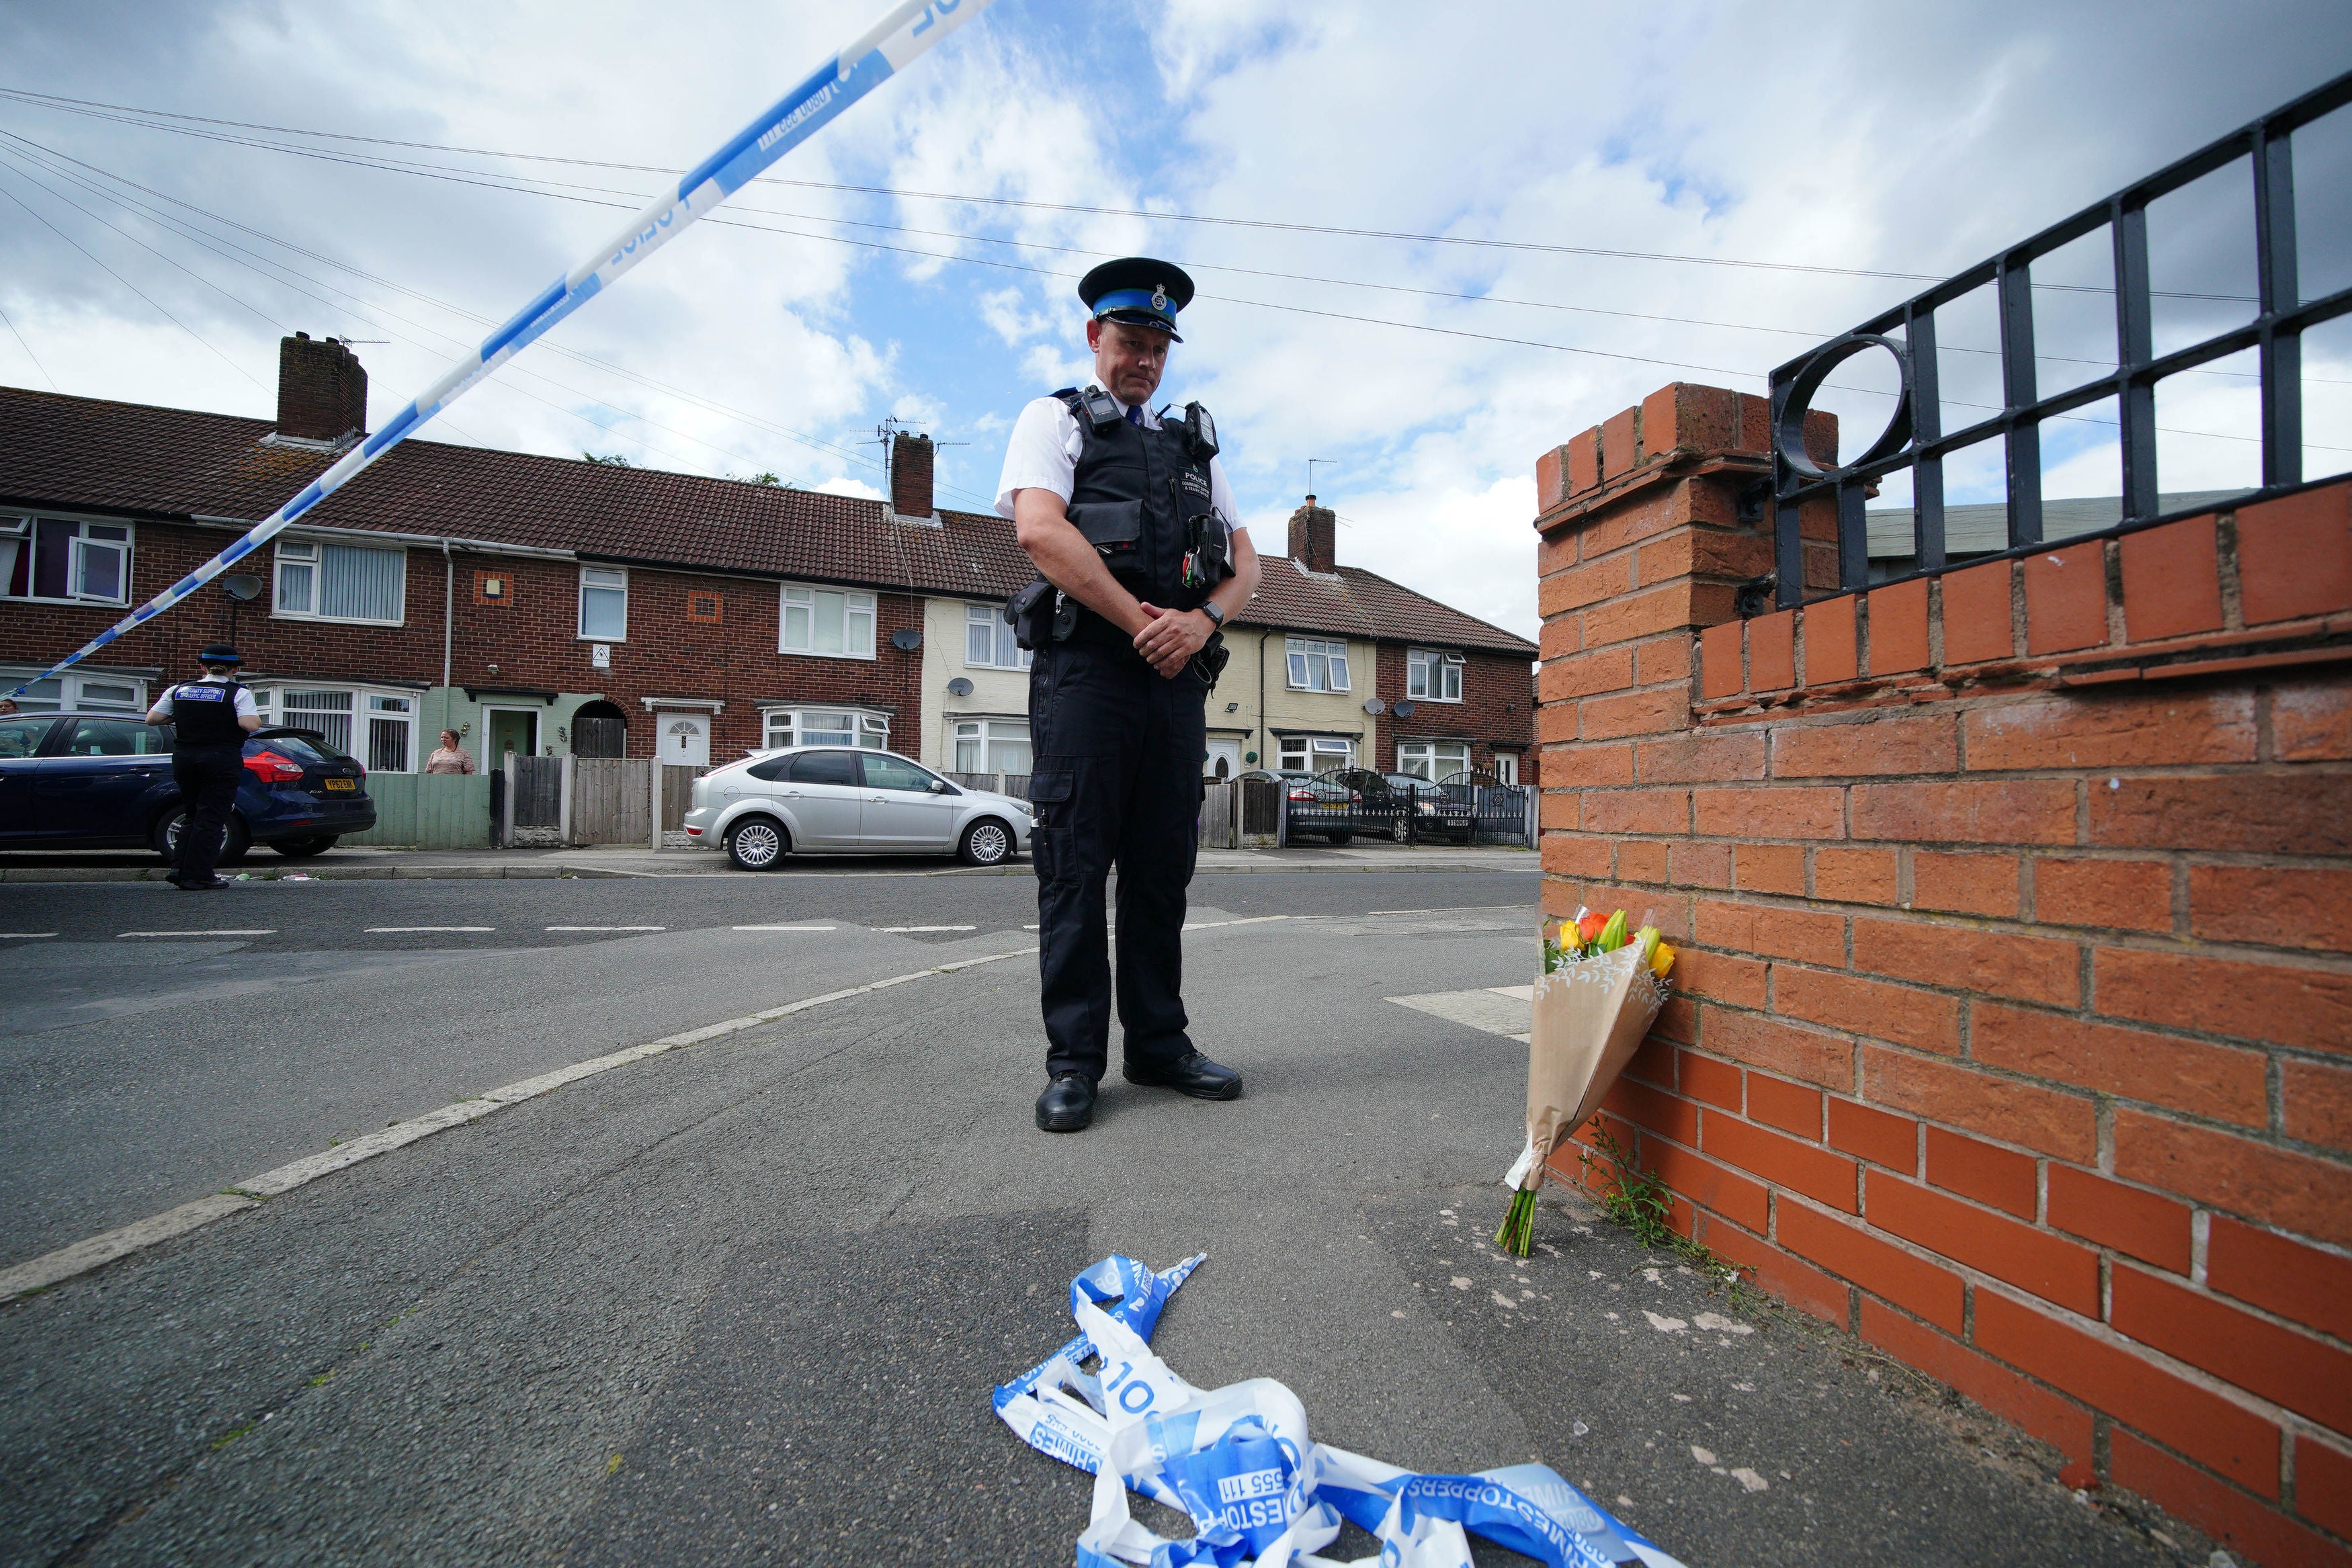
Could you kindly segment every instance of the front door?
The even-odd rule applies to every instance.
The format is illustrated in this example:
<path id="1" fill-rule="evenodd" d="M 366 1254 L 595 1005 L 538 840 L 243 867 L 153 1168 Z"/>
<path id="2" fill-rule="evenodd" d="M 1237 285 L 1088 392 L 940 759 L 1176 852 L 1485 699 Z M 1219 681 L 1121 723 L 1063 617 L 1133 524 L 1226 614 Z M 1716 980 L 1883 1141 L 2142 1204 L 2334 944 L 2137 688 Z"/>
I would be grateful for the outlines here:
<path id="1" fill-rule="evenodd" d="M 933 791 L 940 779 L 919 766 L 891 754 L 867 750 L 859 754 L 866 787 L 858 832 L 863 848 L 880 851 L 939 850 L 952 846 L 957 826 L 968 801 L 965 797 Z"/>
<path id="2" fill-rule="evenodd" d="M 37 820 L 33 809 L 35 779 L 47 764 L 37 757 L 55 721 L 49 715 L 0 718 L 0 840 L 34 840 L 58 831 Z"/>
<path id="3" fill-rule="evenodd" d="M 1203 771 L 1204 778 L 1220 782 L 1227 781 L 1238 776 L 1241 769 L 1239 740 L 1211 738 L 1207 743 Z"/>
<path id="4" fill-rule="evenodd" d="M 657 716 L 656 727 L 661 744 L 661 760 L 667 765 L 708 767 L 709 760 L 709 719 L 706 715 L 683 713 L 664 713 Z"/>
<path id="5" fill-rule="evenodd" d="M 539 715 L 535 710 L 486 709 L 484 713 L 486 730 L 485 754 L 477 764 L 485 771 L 503 769 L 505 754 L 510 750 L 520 756 L 536 756 Z"/>

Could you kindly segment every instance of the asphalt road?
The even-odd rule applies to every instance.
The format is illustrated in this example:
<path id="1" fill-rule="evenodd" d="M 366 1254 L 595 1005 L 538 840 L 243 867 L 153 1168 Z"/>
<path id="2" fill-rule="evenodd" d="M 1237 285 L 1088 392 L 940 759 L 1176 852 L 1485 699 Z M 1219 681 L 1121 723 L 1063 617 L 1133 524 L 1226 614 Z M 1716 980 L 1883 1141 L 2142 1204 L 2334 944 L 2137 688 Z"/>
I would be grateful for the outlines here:
<path id="1" fill-rule="evenodd" d="M 1066 1339 L 1068 1277 L 1113 1249 L 1155 1263 L 1210 1253 L 1163 1317 L 1158 1346 L 1196 1385 L 1273 1375 L 1300 1394 L 1319 1437 L 1422 1469 L 1472 1469 L 1541 1457 L 1692 1564 L 2176 1561 L 2129 1511 L 2084 1506 L 2053 1480 L 2056 1458 L 1980 1416 L 1926 1399 L 1838 1335 L 1732 1299 L 1575 1209 L 1547 1206 L 1530 1260 L 1495 1256 L 1500 1171 L 1517 1147 L 1525 1047 L 1383 999 L 1402 994 L 1524 983 L 1532 966 L 1532 877 L 1386 875 L 1202 879 L 1195 920 L 1288 917 L 1195 931 L 1186 958 L 1197 1038 L 1247 1075 L 1242 1101 L 1209 1105 L 1109 1081 L 1097 1127 L 1075 1138 L 1037 1134 L 1028 1106 L 1040 1082 L 1034 970 L 1017 957 L 857 997 L 591 1079 L 353 1167 L 0 1312 L 0 1561 L 35 1563 L 1066 1563 L 1087 1512 L 1088 1479 L 1022 1447 L 991 1414 L 987 1391 Z M 839 880 L 806 908 L 758 888 L 630 883 L 289 886 L 198 899 L 142 886 L 0 890 L 0 928 L 68 931 L 10 954 L 5 1077 L 6 1258 L 23 1257 L 446 1098 L 718 1017 L 1024 944 L 1022 879 Z M 117 937 L 189 904 L 225 911 L 300 941 Z M 354 926 L 490 924 L 494 946 L 454 952 L 345 940 Z M 99 1010 L 45 1025 L 27 997 L 79 972 Z M 142 986 L 162 944 L 195 977 L 164 1005 Z M 663 932 L 551 934 L 547 925 L 631 924 Z M 883 933 L 891 924 L 973 925 L 972 932 Z M 740 932 L 799 920 L 834 932 Z"/>

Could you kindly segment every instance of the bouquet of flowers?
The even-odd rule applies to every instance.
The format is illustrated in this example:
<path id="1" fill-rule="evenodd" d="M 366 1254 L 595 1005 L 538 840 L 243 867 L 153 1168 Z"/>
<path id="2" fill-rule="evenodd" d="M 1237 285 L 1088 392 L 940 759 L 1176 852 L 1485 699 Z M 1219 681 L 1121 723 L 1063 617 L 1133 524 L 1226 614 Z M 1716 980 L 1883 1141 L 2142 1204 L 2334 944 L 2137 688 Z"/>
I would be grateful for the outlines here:
<path id="1" fill-rule="evenodd" d="M 1535 1199 L 1551 1155 L 1595 1110 L 1648 1031 L 1667 994 L 1665 980 L 1675 954 L 1653 924 L 1631 932 L 1622 908 L 1606 915 L 1580 908 L 1576 917 L 1544 934 L 1542 975 L 1535 988 L 1527 1105 L 1527 1146 L 1504 1180 L 1515 1194 L 1496 1241 L 1506 1252 L 1525 1257 L 1531 1249 Z"/>

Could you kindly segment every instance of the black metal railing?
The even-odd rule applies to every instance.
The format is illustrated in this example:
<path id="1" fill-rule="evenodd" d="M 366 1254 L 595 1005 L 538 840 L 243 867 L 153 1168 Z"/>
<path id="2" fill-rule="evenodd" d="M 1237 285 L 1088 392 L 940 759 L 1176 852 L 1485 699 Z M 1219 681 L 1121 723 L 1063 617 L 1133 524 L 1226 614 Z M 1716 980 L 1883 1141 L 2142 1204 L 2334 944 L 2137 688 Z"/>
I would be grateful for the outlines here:
<path id="1" fill-rule="evenodd" d="M 2158 485 L 2156 390 L 2165 378 L 2252 348 L 2259 353 L 2261 484 L 2236 496 L 2239 504 L 2292 491 L 2305 484 L 2301 346 L 2306 329 L 2352 310 L 2352 287 L 2306 300 L 2299 294 L 2292 133 L 2352 101 L 2352 74 L 2345 75 L 1870 320 L 1771 372 L 1777 603 L 1788 608 L 1808 598 L 1802 514 L 1835 498 L 1836 587 L 1822 586 L 1815 596 L 1872 587 L 1865 501 L 1887 476 L 1911 470 L 1914 569 L 1898 576 L 1931 576 L 1948 566 L 1943 462 L 1948 455 L 1992 439 L 2004 444 L 2008 547 L 1976 559 L 2027 554 L 2044 542 L 2040 426 L 2048 420 L 2112 398 L 2120 428 L 2120 520 L 2069 538 L 2097 539 L 2211 509 L 2209 505 L 2168 514 Z M 2251 168 L 2257 292 L 2252 319 L 2163 354 L 2155 350 L 2147 232 L 2149 204 L 2242 158 Z M 2116 350 L 2115 369 L 2048 397 L 2038 395 L 2032 264 L 2104 227 L 2111 234 Z M 1935 313 L 1990 284 L 1998 314 L 2002 404 L 1996 413 L 1951 433 L 1944 431 Z M 1816 395 L 1837 367 L 1874 348 L 1891 352 L 1901 375 L 1895 413 L 1882 435 L 1851 461 L 1807 453 L 1803 430 Z M 1743 595 L 1743 612 L 1761 612 L 1760 595 Z"/>

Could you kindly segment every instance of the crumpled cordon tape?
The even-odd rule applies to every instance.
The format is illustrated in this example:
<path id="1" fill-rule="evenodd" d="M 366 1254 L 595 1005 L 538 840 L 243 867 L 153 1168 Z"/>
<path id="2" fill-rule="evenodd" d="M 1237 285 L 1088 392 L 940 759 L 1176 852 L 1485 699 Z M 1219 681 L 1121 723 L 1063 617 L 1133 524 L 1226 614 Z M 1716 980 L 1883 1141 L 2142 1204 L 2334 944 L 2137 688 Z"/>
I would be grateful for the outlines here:
<path id="1" fill-rule="evenodd" d="M 1092 1519 L 1076 1545 L 1077 1568 L 1341 1568 L 1321 1554 L 1349 1521 L 1373 1535 L 1383 1551 L 1356 1563 L 1390 1568 L 1471 1568 L 1470 1533 L 1557 1568 L 1681 1568 L 1681 1564 L 1592 1502 L 1549 1467 L 1530 1463 L 1467 1475 L 1420 1474 L 1310 1440 L 1302 1404 L 1282 1383 L 1255 1378 L 1211 1391 L 1190 1386 L 1150 1351 L 1148 1341 L 1169 1298 L 1206 1256 L 1202 1254 L 1160 1272 L 1116 1254 L 1082 1271 L 1071 1283 L 1071 1304 L 1080 1333 L 1029 1373 L 993 1391 L 994 1409 L 1019 1437 L 1044 1453 L 1096 1475 Z M 1126 1499 L 1129 1489 L 1190 1514 L 1197 1533 L 1188 1541 L 1165 1540 L 1132 1520 Z"/>

